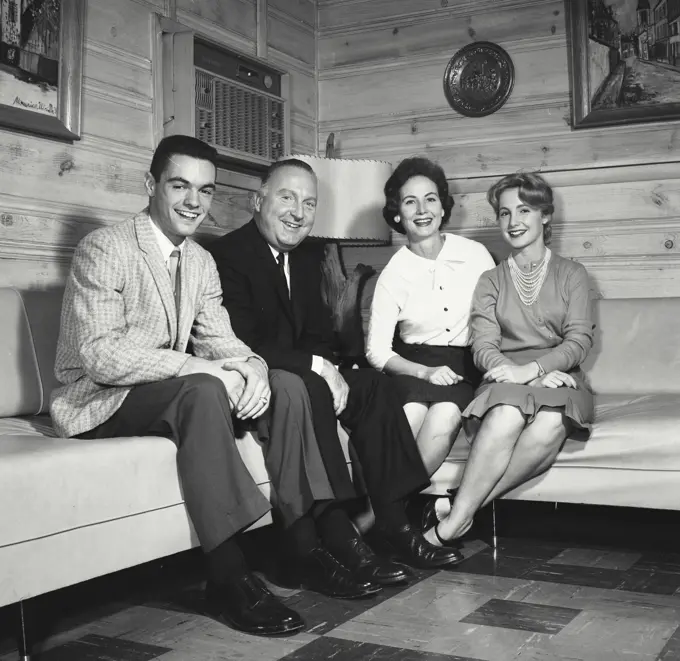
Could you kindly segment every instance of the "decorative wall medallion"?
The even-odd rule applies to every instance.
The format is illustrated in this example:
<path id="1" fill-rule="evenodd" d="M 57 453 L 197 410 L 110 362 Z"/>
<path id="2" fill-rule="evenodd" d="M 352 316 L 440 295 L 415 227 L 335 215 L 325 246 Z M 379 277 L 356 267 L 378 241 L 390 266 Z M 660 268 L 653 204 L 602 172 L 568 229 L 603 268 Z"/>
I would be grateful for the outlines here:
<path id="1" fill-rule="evenodd" d="M 443 83 L 446 97 L 452 108 L 463 115 L 477 117 L 491 114 L 504 105 L 511 93 L 514 82 L 514 68 L 511 58 L 503 48 L 491 42 L 480 41 L 469 44 L 458 51 L 450 60 L 445 71 Z"/>

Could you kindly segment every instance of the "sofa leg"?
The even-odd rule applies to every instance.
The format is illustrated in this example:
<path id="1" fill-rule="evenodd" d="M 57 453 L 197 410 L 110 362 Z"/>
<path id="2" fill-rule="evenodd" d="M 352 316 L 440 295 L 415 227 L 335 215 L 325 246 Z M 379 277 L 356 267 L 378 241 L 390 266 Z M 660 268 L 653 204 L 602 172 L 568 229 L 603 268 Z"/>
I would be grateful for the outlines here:
<path id="1" fill-rule="evenodd" d="M 497 539 L 496 516 L 496 511 L 495 500 L 493 500 L 491 504 L 492 510 L 492 547 L 496 552 L 497 548 Z"/>
<path id="2" fill-rule="evenodd" d="M 20 601 L 18 605 L 18 626 L 17 637 L 19 657 L 19 661 L 31 661 L 31 648 L 28 640 L 24 602 Z"/>

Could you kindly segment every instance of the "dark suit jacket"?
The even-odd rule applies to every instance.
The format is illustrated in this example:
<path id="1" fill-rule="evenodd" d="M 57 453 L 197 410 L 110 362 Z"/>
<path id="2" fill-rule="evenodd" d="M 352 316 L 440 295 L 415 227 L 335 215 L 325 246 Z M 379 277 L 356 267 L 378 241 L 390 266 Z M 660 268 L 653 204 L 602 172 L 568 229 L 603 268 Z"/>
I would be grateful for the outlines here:
<path id="1" fill-rule="evenodd" d="M 323 303 L 321 295 L 321 263 L 324 248 L 317 244 L 305 242 L 289 253 L 291 296 L 290 300 L 276 262 L 267 243 L 252 219 L 247 225 L 220 238 L 208 247 L 216 262 L 223 290 L 223 304 L 229 313 L 233 330 L 238 337 L 266 360 L 270 368 L 277 368 L 300 374 L 311 369 L 313 354 L 333 360 L 334 337 L 330 312 Z"/>

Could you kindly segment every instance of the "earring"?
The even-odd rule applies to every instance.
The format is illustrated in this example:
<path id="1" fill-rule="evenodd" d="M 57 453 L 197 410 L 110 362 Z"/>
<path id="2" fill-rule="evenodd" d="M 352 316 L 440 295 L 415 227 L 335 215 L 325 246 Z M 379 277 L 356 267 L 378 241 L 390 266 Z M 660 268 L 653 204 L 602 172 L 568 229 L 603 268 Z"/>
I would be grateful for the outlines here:
<path id="1" fill-rule="evenodd" d="M 399 215 L 395 215 L 394 220 L 395 223 L 400 223 L 400 217 Z"/>

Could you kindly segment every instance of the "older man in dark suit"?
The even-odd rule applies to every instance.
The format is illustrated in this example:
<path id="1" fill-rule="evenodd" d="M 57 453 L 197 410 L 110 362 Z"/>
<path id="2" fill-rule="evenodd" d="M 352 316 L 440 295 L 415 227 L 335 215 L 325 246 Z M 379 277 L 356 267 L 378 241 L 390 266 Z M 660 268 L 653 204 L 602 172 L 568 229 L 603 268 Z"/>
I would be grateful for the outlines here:
<path id="1" fill-rule="evenodd" d="M 430 483 L 398 397 L 387 376 L 368 369 L 337 369 L 330 313 L 322 303 L 320 263 L 317 252 L 300 245 L 312 229 L 316 213 L 317 181 L 313 169 L 302 160 L 290 159 L 275 163 L 270 167 L 254 197 L 254 217 L 252 221 L 208 246 L 217 264 L 223 290 L 223 300 L 236 333 L 265 358 L 269 365 L 301 376 L 310 394 L 316 435 L 335 492 L 354 494 L 348 479 L 337 433 L 337 420 L 351 430 L 351 440 L 376 516 L 376 532 L 394 557 L 412 566 L 428 568 L 451 564 L 461 559 L 460 553 L 451 548 L 437 548 L 425 541 L 421 534 L 410 526 L 405 513 L 404 499 Z M 331 551 L 350 568 L 360 562 L 356 545 L 346 545 L 338 535 L 327 540 Z M 336 530 L 344 530 L 346 539 L 351 537 L 349 520 L 343 510 L 336 510 Z M 303 517 L 296 525 L 309 525 Z"/>

